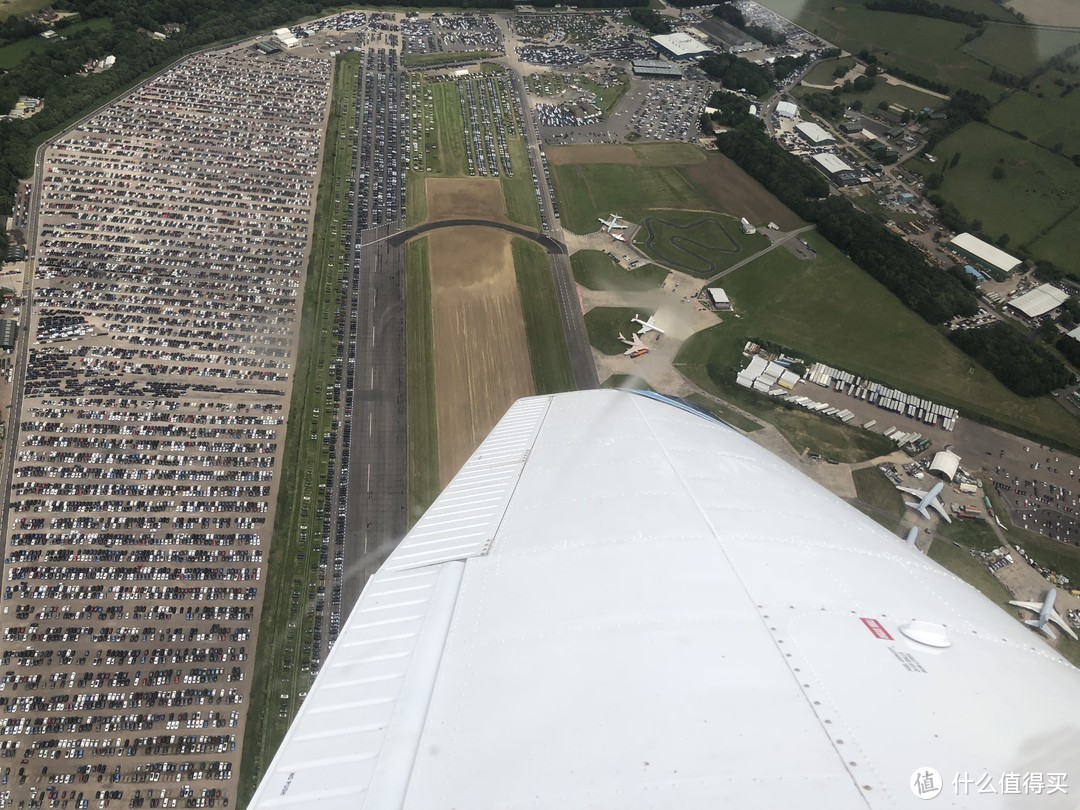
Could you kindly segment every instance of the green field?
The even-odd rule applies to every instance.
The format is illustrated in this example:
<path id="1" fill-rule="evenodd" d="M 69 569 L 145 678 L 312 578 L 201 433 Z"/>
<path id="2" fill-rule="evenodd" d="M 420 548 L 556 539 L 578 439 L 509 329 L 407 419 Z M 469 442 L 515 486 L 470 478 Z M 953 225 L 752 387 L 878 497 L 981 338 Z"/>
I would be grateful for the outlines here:
<path id="1" fill-rule="evenodd" d="M 937 145 L 938 167 L 948 166 L 955 154 L 961 154 L 956 167 L 946 169 L 940 193 L 969 220 L 981 219 L 983 231 L 995 239 L 1007 232 L 1011 245 L 1026 244 L 1039 257 L 1037 238 L 1080 204 L 1080 170 L 1068 159 L 983 124 L 969 123 Z M 1005 177 L 999 180 L 992 177 L 992 169 L 997 166 L 1003 167 Z"/>
<path id="2" fill-rule="evenodd" d="M 336 69 L 321 180 L 318 190 L 311 256 L 304 290 L 299 344 L 270 551 L 247 716 L 243 755 L 238 784 L 239 806 L 245 806 L 286 731 L 312 680 L 310 663 L 314 621 L 319 559 L 317 538 L 323 537 L 323 514 L 331 514 L 325 482 L 330 461 L 328 447 L 319 437 L 333 430 L 336 339 L 333 326 L 338 309 L 344 258 L 342 241 L 336 234 L 345 218 L 348 185 L 351 174 L 351 149 L 348 139 L 340 137 L 355 119 L 356 72 L 359 66 L 358 53 L 339 57 Z"/>
<path id="3" fill-rule="evenodd" d="M 612 86 L 603 86 L 585 77 L 580 77 L 578 84 L 581 88 L 594 94 L 596 106 L 600 109 L 603 116 L 607 116 L 625 93 L 629 86 L 629 80 L 622 81 Z"/>
<path id="4" fill-rule="evenodd" d="M 892 104 L 897 104 L 917 113 L 925 107 L 935 108 L 945 103 L 941 98 L 903 85 L 892 85 L 879 77 L 876 82 L 874 88 L 866 92 L 841 93 L 840 98 L 849 106 L 857 100 L 862 102 L 862 109 L 867 112 L 875 111 L 882 101 Z M 796 97 L 802 97 L 811 93 L 827 91 L 800 86 L 795 89 Z"/>
<path id="5" fill-rule="evenodd" d="M 406 247 L 406 352 L 408 435 L 407 459 L 408 471 L 408 521 L 410 526 L 419 518 L 439 494 L 439 466 L 435 404 L 434 347 L 432 328 L 429 247 L 426 237 L 409 242 Z"/>
<path id="6" fill-rule="evenodd" d="M 764 0 L 764 4 L 845 50 L 856 53 L 868 47 L 884 63 L 945 84 L 952 88 L 961 87 L 996 99 L 1002 88 L 989 82 L 991 67 L 963 51 L 964 38 L 975 29 L 963 24 L 913 15 L 868 10 L 859 2 L 838 4 L 832 0 Z M 1000 14 L 1005 12 L 988 0 L 978 9 L 988 14 Z M 1018 26 L 1020 40 L 1026 35 Z"/>
<path id="7" fill-rule="evenodd" d="M 625 270 L 606 254 L 597 250 L 580 250 L 570 257 L 574 277 L 578 284 L 592 290 L 603 290 L 635 292 L 656 289 L 662 284 L 668 275 L 668 271 L 653 264 L 641 265 L 630 270 Z"/>
<path id="8" fill-rule="evenodd" d="M 42 52 L 49 45 L 47 41 L 38 36 L 25 38 L 0 48 L 0 69 L 11 70 L 18 66 L 27 56 Z"/>
<path id="9" fill-rule="evenodd" d="M 404 67 L 421 67 L 426 68 L 439 65 L 475 61 L 494 57 L 498 55 L 488 51 L 449 51 L 418 54 L 411 54 L 402 57 L 401 62 Z"/>
<path id="10" fill-rule="evenodd" d="M 575 390 L 575 384 L 559 311 L 554 282 L 547 254 L 537 243 L 521 238 L 514 238 L 511 243 L 518 288 L 521 301 L 536 394 L 543 394 Z"/>
<path id="11" fill-rule="evenodd" d="M 620 333 L 628 338 L 639 326 L 631 320 L 635 315 L 645 320 L 654 314 L 653 310 L 641 308 L 637 309 L 626 307 L 596 307 L 585 313 L 584 320 L 591 345 L 599 351 L 608 355 L 623 354 L 629 347 L 617 338 Z"/>
<path id="12" fill-rule="evenodd" d="M 833 85 L 837 80 L 834 74 L 836 68 L 842 66 L 849 69 L 855 65 L 856 61 L 854 57 L 845 57 L 837 59 L 830 59 L 817 63 L 804 78 L 802 82 L 819 85 Z"/>
<path id="13" fill-rule="evenodd" d="M 700 278 L 707 278 L 767 247 L 770 241 L 761 233 L 745 234 L 735 217 L 691 211 L 654 210 L 650 212 L 635 235 L 634 245 L 654 259 L 666 265 Z"/>
<path id="14" fill-rule="evenodd" d="M 427 92 L 431 94 L 434 106 L 434 113 L 425 150 L 428 172 L 439 176 L 465 176 L 467 167 L 465 135 L 465 127 L 462 115 L 457 85 L 453 82 L 426 83 Z"/>
<path id="15" fill-rule="evenodd" d="M 1000 546 L 990 529 L 984 522 L 959 520 L 951 524 L 940 523 L 928 552 L 928 556 L 958 577 L 977 589 L 993 602 L 1004 607 L 1012 597 L 1007 589 L 987 568 L 981 559 L 972 555 L 970 549 L 987 551 Z M 958 542 L 962 547 L 953 544 Z"/>
<path id="16" fill-rule="evenodd" d="M 508 219 L 539 231 L 540 227 L 540 217 L 535 188 L 532 181 L 525 144 L 519 133 L 513 137 L 508 137 L 508 148 L 514 172 L 512 178 L 501 174 L 500 179 Z"/>
<path id="17" fill-rule="evenodd" d="M 989 23 L 981 36 L 964 46 L 963 50 L 980 60 L 1000 68 L 1016 76 L 1028 76 L 1066 48 L 1080 42 L 1080 30 L 1022 27 Z"/>
<path id="18" fill-rule="evenodd" d="M 761 429 L 762 425 L 755 421 L 744 416 L 740 413 L 716 399 L 699 394 L 692 394 L 686 398 L 705 412 L 722 421 L 744 432 L 753 432 Z"/>
<path id="19" fill-rule="evenodd" d="M 869 508 L 868 514 L 876 519 L 891 531 L 897 531 L 905 509 L 902 498 L 889 479 L 877 467 L 868 467 L 852 471 L 852 476 L 856 489 L 858 499 Z"/>
<path id="20" fill-rule="evenodd" d="M 1055 71 L 1047 71 L 1034 81 L 1029 91 L 1014 92 L 1006 99 L 992 108 L 989 118 L 991 124 L 1007 131 L 1021 131 L 1032 141 L 1051 150 L 1058 149 L 1067 156 L 1080 151 L 1080 92 L 1072 91 L 1063 95 L 1063 87 L 1054 83 L 1057 79 L 1068 85 L 1080 83 L 1080 77 Z"/>
<path id="21" fill-rule="evenodd" d="M 1030 243 L 1029 247 L 1036 256 L 1047 259 L 1059 267 L 1070 271 L 1075 274 L 1080 274 L 1080 256 L 1077 251 L 1077 235 L 1080 231 L 1080 209 L 1075 208 L 1047 232 Z"/>
<path id="22" fill-rule="evenodd" d="M 807 233 L 805 239 L 818 252 L 815 261 L 801 261 L 785 250 L 775 249 L 726 277 L 723 283 L 741 315 L 688 338 L 676 361 L 698 383 L 741 405 L 766 399 L 734 384 L 736 369 L 746 365 L 740 350 L 748 337 L 759 337 L 791 348 L 799 356 L 822 360 L 841 368 L 960 409 L 965 414 L 985 417 L 1007 428 L 1044 435 L 1058 445 L 1075 446 L 1080 424 L 1050 397 L 1026 399 L 1014 395 L 893 296 L 817 234 Z M 805 415 L 821 422 L 823 417 Z"/>

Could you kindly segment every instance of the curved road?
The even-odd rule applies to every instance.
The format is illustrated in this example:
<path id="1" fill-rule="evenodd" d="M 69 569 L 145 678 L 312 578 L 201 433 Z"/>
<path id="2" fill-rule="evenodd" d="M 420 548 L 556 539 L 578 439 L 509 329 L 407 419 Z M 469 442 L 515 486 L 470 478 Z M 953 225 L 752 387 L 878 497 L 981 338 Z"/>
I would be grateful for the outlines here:
<path id="1" fill-rule="evenodd" d="M 412 238 L 423 233 L 442 228 L 468 226 L 490 227 L 506 231 L 531 240 L 541 245 L 549 255 L 567 255 L 567 250 L 565 245 L 550 237 L 524 227 L 500 222 L 478 219 L 452 219 L 426 223 L 416 226 L 384 238 L 391 247 L 399 247 Z"/>

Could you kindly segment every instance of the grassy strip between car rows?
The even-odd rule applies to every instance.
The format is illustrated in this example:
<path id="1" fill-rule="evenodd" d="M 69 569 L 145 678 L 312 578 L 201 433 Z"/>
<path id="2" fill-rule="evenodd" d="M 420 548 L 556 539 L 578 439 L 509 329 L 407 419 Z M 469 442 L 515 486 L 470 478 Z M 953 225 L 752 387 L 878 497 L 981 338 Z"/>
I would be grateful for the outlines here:
<path id="1" fill-rule="evenodd" d="M 514 174 L 510 177 L 503 174 L 500 179 L 507 217 L 511 220 L 536 230 L 540 230 L 540 218 L 536 190 L 533 183 L 525 146 L 522 134 L 515 129 L 515 134 L 507 136 L 507 146 L 510 156 Z"/>
<path id="2" fill-rule="evenodd" d="M 535 242 L 515 237 L 511 244 L 518 287 L 523 313 L 536 394 L 543 394 L 575 390 L 575 384 L 559 311 L 554 282 L 547 254 Z"/>
<path id="3" fill-rule="evenodd" d="M 434 369 L 434 348 L 428 239 L 420 238 L 406 245 L 406 343 L 408 443 L 408 513 L 410 526 L 419 518 L 439 494 L 439 472 Z"/>
<path id="4" fill-rule="evenodd" d="M 349 124 L 354 121 L 359 54 L 348 54 L 338 58 L 327 131 L 309 266 L 304 290 L 297 360 L 279 482 L 279 488 L 247 714 L 242 759 L 238 783 L 238 807 L 245 807 L 274 754 L 311 681 L 309 669 L 318 578 L 319 542 L 323 534 L 323 501 L 328 495 L 324 483 L 330 454 L 321 438 L 332 426 L 332 361 L 336 344 L 332 328 L 339 301 L 340 277 L 344 265 L 343 244 L 340 234 L 345 217 L 348 182 L 351 171 L 351 145 L 348 140 Z"/>
<path id="5" fill-rule="evenodd" d="M 427 68 L 439 65 L 445 65 L 476 61 L 483 59 L 493 58 L 498 55 L 489 51 L 448 51 L 420 54 L 412 54 L 402 57 L 402 66 L 417 68 L 421 67 Z"/>

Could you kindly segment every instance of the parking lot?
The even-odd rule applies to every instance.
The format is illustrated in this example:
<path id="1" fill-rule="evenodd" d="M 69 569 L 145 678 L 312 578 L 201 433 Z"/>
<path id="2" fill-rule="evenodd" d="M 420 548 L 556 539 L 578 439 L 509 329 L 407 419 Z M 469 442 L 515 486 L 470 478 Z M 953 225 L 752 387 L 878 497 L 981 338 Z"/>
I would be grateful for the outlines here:
<path id="1" fill-rule="evenodd" d="M 299 304 L 331 63 L 292 56 L 267 59 L 236 48 L 191 57 L 80 124 L 47 150 L 40 193 L 32 319 L 5 538 L 4 635 L 0 652 L 0 703 L 4 708 L 0 764 L 12 804 L 25 801 L 159 807 L 225 805 L 238 762 L 295 354 Z"/>

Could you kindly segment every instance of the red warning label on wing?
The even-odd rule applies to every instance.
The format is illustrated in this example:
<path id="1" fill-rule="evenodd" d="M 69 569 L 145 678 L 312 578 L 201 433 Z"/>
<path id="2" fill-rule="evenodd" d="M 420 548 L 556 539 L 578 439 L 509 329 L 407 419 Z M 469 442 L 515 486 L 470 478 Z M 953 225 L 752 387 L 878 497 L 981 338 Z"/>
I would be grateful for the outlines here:
<path id="1" fill-rule="evenodd" d="M 871 632 L 876 638 L 884 640 L 893 640 L 893 638 L 878 620 L 871 618 L 862 617 L 861 621 Z"/>

